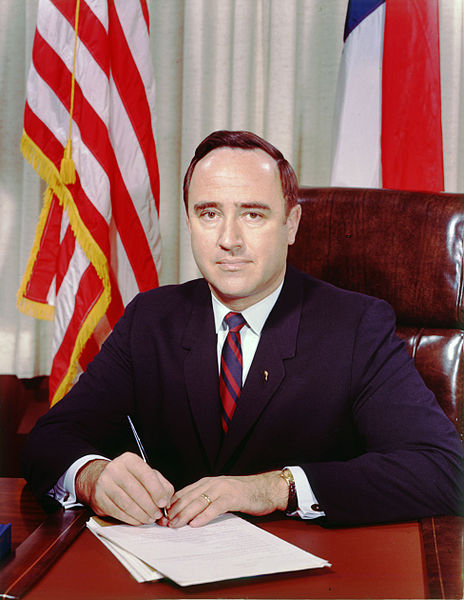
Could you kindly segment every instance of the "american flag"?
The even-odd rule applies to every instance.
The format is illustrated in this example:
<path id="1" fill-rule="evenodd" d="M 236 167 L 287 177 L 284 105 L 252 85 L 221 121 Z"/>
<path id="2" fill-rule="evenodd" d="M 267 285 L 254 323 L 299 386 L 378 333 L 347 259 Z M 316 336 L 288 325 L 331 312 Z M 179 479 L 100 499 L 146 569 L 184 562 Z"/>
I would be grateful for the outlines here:
<path id="1" fill-rule="evenodd" d="M 93 357 L 135 293 L 157 286 L 161 260 L 161 244 L 159 230 L 159 180 L 154 134 L 155 85 L 149 46 L 149 16 L 146 0 L 40 0 L 28 82 L 21 150 L 47 184 L 43 207 L 26 271 L 18 293 L 18 305 L 22 311 L 35 317 L 54 319 L 53 359 L 50 381 L 50 404 L 54 404 L 68 391 L 76 377 Z"/>
<path id="2" fill-rule="evenodd" d="M 444 190 L 443 153 L 441 114 L 439 30 L 439 13 L 438 0 L 349 0 L 344 37 L 344 46 L 339 76 L 336 106 L 336 137 L 331 182 L 334 186 L 379 187 L 439 191 Z"/>

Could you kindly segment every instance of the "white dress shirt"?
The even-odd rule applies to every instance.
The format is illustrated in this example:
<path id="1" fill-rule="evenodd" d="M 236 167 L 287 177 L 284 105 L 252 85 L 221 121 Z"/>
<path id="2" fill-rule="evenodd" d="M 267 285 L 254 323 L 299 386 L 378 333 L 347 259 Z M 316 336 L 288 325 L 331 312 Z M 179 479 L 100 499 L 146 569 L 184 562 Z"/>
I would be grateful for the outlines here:
<path id="1" fill-rule="evenodd" d="M 278 288 L 264 299 L 242 311 L 242 315 L 246 321 L 240 332 L 243 359 L 242 378 L 242 385 L 244 384 L 254 357 L 264 325 L 281 291 L 283 285 L 283 281 Z M 62 476 L 49 493 L 66 508 L 70 508 L 79 505 L 76 499 L 75 488 L 75 478 L 80 468 L 92 460 L 97 459 L 109 460 L 100 455 L 87 455 L 74 462 Z M 287 466 L 291 471 L 294 478 L 298 501 L 298 509 L 291 515 L 297 515 L 305 519 L 310 519 L 324 516 L 323 512 L 314 510 L 312 507 L 318 503 L 303 468 L 296 466 Z M 229 329 L 224 321 L 224 316 L 232 310 L 223 304 L 212 293 L 212 301 L 217 339 L 217 349 L 218 371 L 219 373 L 222 349 Z"/>
<path id="2" fill-rule="evenodd" d="M 263 327 L 271 311 L 275 304 L 283 286 L 283 281 L 278 288 L 264 299 L 240 312 L 246 321 L 240 332 L 243 362 L 242 373 L 242 385 L 244 385 L 258 345 Z M 309 519 L 324 516 L 323 512 L 313 510 L 312 505 L 319 505 L 303 469 L 297 466 L 287 466 L 291 471 L 294 478 L 298 501 L 298 509 L 291 515 L 297 515 L 305 519 Z M 223 304 L 212 294 L 212 301 L 217 337 L 218 372 L 220 373 L 220 365 L 222 348 L 228 333 L 228 327 L 223 318 L 232 310 Z"/>

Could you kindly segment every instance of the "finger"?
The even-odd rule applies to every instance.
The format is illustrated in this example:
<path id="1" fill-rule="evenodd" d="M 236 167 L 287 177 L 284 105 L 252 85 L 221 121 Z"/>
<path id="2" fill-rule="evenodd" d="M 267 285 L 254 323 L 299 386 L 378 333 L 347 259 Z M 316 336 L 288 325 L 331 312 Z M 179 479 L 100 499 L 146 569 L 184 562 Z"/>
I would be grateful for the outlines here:
<path id="1" fill-rule="evenodd" d="M 108 474 L 112 476 L 117 482 L 139 505 L 150 517 L 159 518 L 158 509 L 168 505 L 174 491 L 172 484 L 158 471 L 152 469 L 138 456 L 132 453 L 126 453 L 114 460 Z"/>
<path id="2" fill-rule="evenodd" d="M 174 488 L 170 482 L 158 471 L 153 469 L 138 456 L 126 453 L 128 455 L 125 462 L 128 470 L 138 481 L 142 485 L 150 499 L 156 506 L 162 508 L 170 505 L 172 496 L 174 493 Z M 143 506 L 149 508 L 150 504 L 144 495 L 144 502 Z"/>
<path id="3" fill-rule="evenodd" d="M 161 516 L 160 511 L 144 487 L 136 477 L 122 465 L 109 465 L 107 469 L 103 472 L 97 485 L 97 491 L 106 494 L 120 508 L 140 521 L 145 523 L 150 522 Z"/>
<path id="4" fill-rule="evenodd" d="M 145 523 L 136 518 L 131 514 L 122 509 L 115 503 L 111 497 L 107 496 L 102 498 L 97 508 L 94 509 L 97 515 L 105 516 L 109 516 L 114 518 L 122 522 L 132 525 L 137 526 Z"/>
<path id="5" fill-rule="evenodd" d="M 213 499 L 205 492 L 201 493 L 192 498 L 191 495 L 183 498 L 176 503 L 175 507 L 175 511 L 169 513 L 170 520 L 169 525 L 174 528 L 181 527 L 189 523 L 201 513 L 208 509 L 210 509 L 213 504 Z"/>
<path id="6" fill-rule="evenodd" d="M 171 500 L 171 504 L 169 510 L 169 519 L 174 519 L 180 511 L 186 507 L 188 503 L 196 501 L 204 491 L 208 489 L 208 486 L 212 480 L 212 478 L 203 478 L 198 481 L 185 487 L 180 490 L 176 491 Z"/>
<path id="7" fill-rule="evenodd" d="M 216 502 L 208 507 L 189 522 L 189 526 L 194 527 L 200 527 L 206 525 L 220 515 L 227 511 L 222 510 L 218 502 Z"/>
<path id="8" fill-rule="evenodd" d="M 109 503 L 111 509 L 114 510 L 113 504 L 124 513 L 140 523 L 153 523 L 156 519 L 161 517 L 161 511 L 150 501 L 151 505 L 150 509 L 145 508 L 140 505 L 140 490 L 141 486 L 138 483 L 134 486 L 127 482 L 121 484 L 116 480 L 103 481 L 104 487 L 97 490 L 96 498 L 100 505 L 104 505 L 104 502 Z M 142 493 L 146 493 L 143 489 Z"/>
<path id="9" fill-rule="evenodd" d="M 210 484 L 215 482 L 217 478 L 205 477 L 193 483 L 188 485 L 181 489 L 175 492 L 175 499 L 180 499 L 190 495 L 190 496 L 195 497 L 210 486 Z"/>
<path id="10" fill-rule="evenodd" d="M 162 492 L 156 499 L 157 506 L 161 508 L 165 508 L 170 506 L 175 492 L 174 487 L 160 472 L 155 470 L 153 471 L 154 475 L 157 479 L 157 484 L 162 488 Z M 151 495 L 153 493 L 149 490 Z"/>
<path id="11" fill-rule="evenodd" d="M 161 518 L 157 520 L 157 524 L 161 526 L 165 527 L 169 526 L 169 519 L 164 516 L 161 517 Z"/>

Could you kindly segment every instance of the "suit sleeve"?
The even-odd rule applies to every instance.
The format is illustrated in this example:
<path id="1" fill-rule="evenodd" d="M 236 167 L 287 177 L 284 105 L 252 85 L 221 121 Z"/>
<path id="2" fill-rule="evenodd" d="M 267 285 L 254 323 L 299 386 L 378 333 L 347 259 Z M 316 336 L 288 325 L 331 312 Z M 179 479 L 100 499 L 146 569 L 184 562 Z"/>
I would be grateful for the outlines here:
<path id="1" fill-rule="evenodd" d="M 363 451 L 355 458 L 345 461 L 307 464 L 303 466 L 316 496 L 330 521 L 348 523 L 358 523 L 416 519 L 424 516 L 459 513 L 462 509 L 462 485 L 464 480 L 463 449 L 456 431 L 419 375 L 403 343 L 395 336 L 395 316 L 390 306 L 382 301 L 375 301 L 366 310 L 360 319 L 353 345 L 351 387 L 353 424 L 360 438 Z"/>
<path id="2" fill-rule="evenodd" d="M 90 364 L 69 393 L 43 416 L 38 421 L 29 436 L 24 447 L 22 459 L 24 475 L 38 498 L 49 491 L 73 462 L 84 455 L 99 454 L 113 458 L 131 443 L 126 415 L 131 413 L 134 397 L 133 368 L 131 350 L 131 330 L 138 297 L 128 305 L 123 317 L 119 320 L 112 333 L 105 342 L 100 352 Z"/>

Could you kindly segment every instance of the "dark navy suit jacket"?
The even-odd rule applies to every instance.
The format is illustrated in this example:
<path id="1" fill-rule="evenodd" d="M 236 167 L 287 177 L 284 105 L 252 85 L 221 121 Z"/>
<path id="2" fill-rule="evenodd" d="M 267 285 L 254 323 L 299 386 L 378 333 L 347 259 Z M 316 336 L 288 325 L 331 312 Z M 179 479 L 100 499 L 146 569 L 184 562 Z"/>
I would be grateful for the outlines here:
<path id="1" fill-rule="evenodd" d="M 302 466 L 329 521 L 355 523 L 411 519 L 428 515 L 458 512 L 460 483 L 463 479 L 463 450 L 456 431 L 420 378 L 402 342 L 394 335 L 395 319 L 391 306 L 378 299 L 336 288 L 289 267 L 281 293 L 266 323 L 227 436 L 223 437 L 220 422 L 216 338 L 210 292 L 204 279 L 142 293 L 134 299 L 97 356 L 68 395 L 40 420 L 27 441 L 24 456 L 25 474 L 38 495 L 45 493 L 78 457 L 92 452 L 114 457 L 129 449 L 136 451 L 126 416 L 131 414 L 153 467 L 158 469 L 178 488 L 205 475 L 256 473 L 289 465 Z"/>

